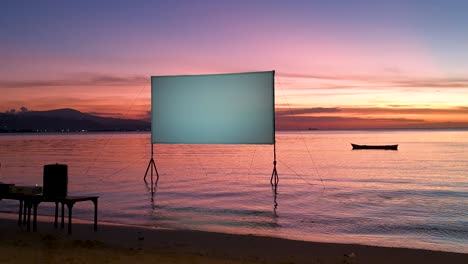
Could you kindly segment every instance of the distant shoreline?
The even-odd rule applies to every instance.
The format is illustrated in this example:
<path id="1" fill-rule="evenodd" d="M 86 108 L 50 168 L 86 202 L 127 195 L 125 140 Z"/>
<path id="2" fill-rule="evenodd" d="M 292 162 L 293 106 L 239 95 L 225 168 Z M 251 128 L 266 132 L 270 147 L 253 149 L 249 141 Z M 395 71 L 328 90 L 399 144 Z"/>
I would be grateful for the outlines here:
<path id="1" fill-rule="evenodd" d="M 78 133 L 109 133 L 120 132 L 124 133 L 129 132 L 150 132 L 150 130 L 76 130 L 64 131 L 60 130 L 50 131 L 27 130 L 7 131 L 1 131 L 0 129 L 0 134 L 46 134 L 48 133 L 53 134 L 57 134 Z"/>
<path id="2" fill-rule="evenodd" d="M 348 132 L 369 131 L 376 132 L 383 131 L 381 132 L 402 131 L 468 131 L 468 128 L 461 127 L 463 128 L 381 128 L 359 129 L 317 129 L 295 130 L 276 130 L 277 133 L 301 133 L 306 132 L 310 133 L 319 132 Z M 60 130 L 52 131 L 25 130 L 8 131 L 4 131 L 0 130 L 0 134 L 71 134 L 102 133 L 126 133 L 133 132 L 144 133 L 148 133 L 152 130 L 110 130 L 82 130 L 64 131 Z"/>
<path id="3" fill-rule="evenodd" d="M 78 111 L 73 109 L 66 108 L 43 111 L 31 111 L 15 113 L 0 113 L 0 134 L 11 133 L 70 133 L 103 132 L 143 132 L 151 130 L 151 119 L 145 119 L 140 120 L 134 119 L 124 119 L 120 118 L 104 117 Z M 359 128 L 327 128 L 327 126 L 322 124 L 311 122 L 297 127 L 293 127 L 276 123 L 277 132 L 302 132 L 329 131 L 410 131 L 414 130 L 418 131 L 439 130 L 468 130 L 466 123 L 424 124 L 419 124 L 420 127 L 397 127 L 387 128 L 377 127 Z M 355 124 L 348 124 L 349 127 Z M 335 127 L 339 127 L 339 123 Z"/>

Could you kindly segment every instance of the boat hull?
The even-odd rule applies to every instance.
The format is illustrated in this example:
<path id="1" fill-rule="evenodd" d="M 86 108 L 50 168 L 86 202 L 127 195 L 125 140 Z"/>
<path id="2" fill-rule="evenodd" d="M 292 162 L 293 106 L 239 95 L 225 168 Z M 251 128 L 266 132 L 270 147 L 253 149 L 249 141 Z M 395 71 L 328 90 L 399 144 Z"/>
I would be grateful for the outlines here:
<path id="1" fill-rule="evenodd" d="M 373 149 L 390 150 L 398 150 L 398 145 L 364 145 L 352 144 L 351 142 L 353 149 Z"/>

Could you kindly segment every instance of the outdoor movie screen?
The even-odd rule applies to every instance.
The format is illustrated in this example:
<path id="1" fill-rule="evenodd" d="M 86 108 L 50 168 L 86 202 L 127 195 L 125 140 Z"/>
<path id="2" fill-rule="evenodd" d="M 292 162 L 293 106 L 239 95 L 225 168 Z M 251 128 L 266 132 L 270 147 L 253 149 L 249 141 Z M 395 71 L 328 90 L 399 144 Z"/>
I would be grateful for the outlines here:
<path id="1" fill-rule="evenodd" d="M 201 75 L 159 76 L 151 76 L 151 109 L 152 113 L 151 120 L 151 135 L 152 143 L 184 144 L 273 144 L 275 139 L 274 114 L 274 71 L 257 72 Z"/>

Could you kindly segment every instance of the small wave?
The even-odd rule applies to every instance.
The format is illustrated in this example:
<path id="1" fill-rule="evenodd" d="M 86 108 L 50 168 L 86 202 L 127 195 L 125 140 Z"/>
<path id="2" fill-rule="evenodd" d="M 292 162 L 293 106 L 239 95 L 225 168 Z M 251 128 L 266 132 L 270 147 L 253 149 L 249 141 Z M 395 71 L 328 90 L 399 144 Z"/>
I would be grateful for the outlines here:
<path id="1" fill-rule="evenodd" d="M 177 207 L 165 205 L 160 205 L 156 207 L 159 209 L 176 212 L 193 212 L 205 214 L 216 215 L 227 215 L 250 216 L 265 216 L 267 217 L 274 216 L 273 212 L 269 211 L 253 210 L 246 210 L 234 209 L 220 208 L 218 209 L 214 208 L 192 207 Z"/>
<path id="2" fill-rule="evenodd" d="M 378 234 L 401 235 L 415 235 L 429 237 L 436 237 L 449 239 L 459 239 L 468 240 L 468 230 L 467 225 L 451 226 L 447 226 L 424 224 L 408 224 L 404 225 L 392 224 L 366 224 L 358 227 L 358 228 L 347 230 L 349 233 L 370 234 Z"/>

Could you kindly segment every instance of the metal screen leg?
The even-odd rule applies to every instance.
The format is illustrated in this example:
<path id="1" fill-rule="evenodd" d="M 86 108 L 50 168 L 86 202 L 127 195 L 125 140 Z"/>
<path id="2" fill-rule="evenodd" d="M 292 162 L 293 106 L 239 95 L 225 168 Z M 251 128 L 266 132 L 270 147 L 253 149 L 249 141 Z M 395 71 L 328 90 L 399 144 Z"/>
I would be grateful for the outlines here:
<path id="1" fill-rule="evenodd" d="M 276 186 L 277 188 L 279 182 L 279 178 L 276 167 L 276 161 L 273 162 L 274 166 L 272 174 L 270 181 L 271 185 L 275 187 L 276 190 Z"/>

